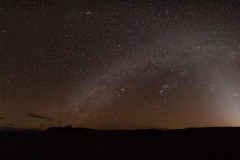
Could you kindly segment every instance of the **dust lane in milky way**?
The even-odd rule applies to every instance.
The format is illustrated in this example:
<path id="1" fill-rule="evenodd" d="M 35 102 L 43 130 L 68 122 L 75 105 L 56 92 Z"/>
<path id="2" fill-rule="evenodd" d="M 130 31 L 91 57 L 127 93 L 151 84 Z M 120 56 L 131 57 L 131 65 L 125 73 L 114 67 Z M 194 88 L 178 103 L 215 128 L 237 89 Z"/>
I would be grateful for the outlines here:
<path id="1" fill-rule="evenodd" d="M 23 1 L 2 3 L 0 7 L 1 16 L 0 35 L 1 52 L 0 65 L 1 70 L 0 83 L 0 126 L 6 126 L 26 128 L 45 128 L 51 126 L 61 126 L 68 125 L 101 129 L 171 128 L 197 127 L 204 126 L 240 126 L 239 112 L 240 76 L 240 37 L 240 2 L 235 0 L 214 2 L 208 1 L 197 2 L 191 1 L 177 1 L 161 2 L 152 0 L 147 2 L 125 1 L 112 3 L 105 1 L 75 1 L 69 0 L 54 2 L 33 2 Z"/>

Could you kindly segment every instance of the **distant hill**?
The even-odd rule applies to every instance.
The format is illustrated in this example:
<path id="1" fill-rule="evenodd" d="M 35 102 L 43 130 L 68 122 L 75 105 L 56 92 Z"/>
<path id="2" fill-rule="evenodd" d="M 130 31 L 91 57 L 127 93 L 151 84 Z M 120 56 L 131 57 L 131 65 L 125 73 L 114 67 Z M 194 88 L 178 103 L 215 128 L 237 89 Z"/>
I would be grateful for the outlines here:
<path id="1" fill-rule="evenodd" d="M 92 131 L 97 131 L 93 129 L 81 128 L 72 128 L 70 124 L 69 126 L 61 127 L 51 127 L 45 130 L 47 131 L 44 132 L 77 132 L 75 131 L 79 132 Z"/>
<path id="2" fill-rule="evenodd" d="M 6 127 L 0 127 L 0 132 L 12 132 L 25 131 L 25 129 L 20 128 Z"/>
<path id="3" fill-rule="evenodd" d="M 19 132 L 37 132 L 40 130 L 34 129 L 27 129 L 21 128 L 7 127 L 0 127 L 0 133 L 4 133 L 8 132 L 6 133 L 12 132 L 10 133 Z"/>
<path id="4" fill-rule="evenodd" d="M 179 133 L 184 132 L 188 133 L 193 132 L 203 133 L 203 132 L 207 133 L 216 132 L 227 132 L 240 131 L 240 127 L 209 127 L 193 128 L 175 129 L 168 130 L 166 129 L 144 129 L 126 130 L 100 130 L 85 128 L 73 128 L 70 124 L 69 126 L 61 127 L 51 127 L 46 129 L 45 132 L 110 132 L 108 133 L 113 132 L 111 133 L 118 132 L 129 132 L 127 133 L 136 132 L 140 132 L 144 133 L 151 132 L 158 132 L 158 133 L 162 132 L 171 133 L 177 132 Z"/>
<path id="5" fill-rule="evenodd" d="M 149 129 L 145 129 L 129 130 L 100 130 L 85 128 L 74 128 L 69 125 L 70 126 L 60 127 L 51 127 L 45 130 L 45 132 L 59 132 L 57 133 L 66 132 L 103 132 L 107 133 L 105 132 L 112 133 L 130 133 L 143 132 L 141 133 L 146 132 L 162 132 L 165 130 Z"/>

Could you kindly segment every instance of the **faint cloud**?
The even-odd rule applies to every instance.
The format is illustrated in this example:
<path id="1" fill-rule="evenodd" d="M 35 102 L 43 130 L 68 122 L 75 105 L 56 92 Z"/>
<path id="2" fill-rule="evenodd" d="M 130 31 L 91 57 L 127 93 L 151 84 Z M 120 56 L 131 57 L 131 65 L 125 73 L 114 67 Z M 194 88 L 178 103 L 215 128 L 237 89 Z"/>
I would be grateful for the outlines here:
<path id="1" fill-rule="evenodd" d="M 27 114 L 29 117 L 42 119 L 46 119 L 46 117 L 38 115 L 34 113 L 29 113 Z"/>
<path id="2" fill-rule="evenodd" d="M 50 117 L 46 117 L 41 115 L 39 115 L 35 113 L 27 113 L 28 116 L 32 118 L 45 119 L 47 121 L 58 123 L 62 122 L 61 121 L 61 119 L 57 118 Z"/>

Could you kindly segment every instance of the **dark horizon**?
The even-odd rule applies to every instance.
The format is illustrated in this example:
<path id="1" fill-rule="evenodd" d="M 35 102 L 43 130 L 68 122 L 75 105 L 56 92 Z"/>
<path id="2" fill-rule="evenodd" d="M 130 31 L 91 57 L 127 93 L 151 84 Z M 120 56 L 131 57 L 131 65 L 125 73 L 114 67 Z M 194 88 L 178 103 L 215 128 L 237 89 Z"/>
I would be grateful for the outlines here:
<path id="1" fill-rule="evenodd" d="M 100 160 L 117 159 L 121 160 L 134 159 L 160 160 L 193 159 L 199 160 L 206 159 L 224 159 L 239 160 L 239 141 L 240 127 L 234 128 L 193 128 L 181 130 L 169 130 L 165 131 L 157 130 L 144 130 L 124 131 L 120 130 L 116 131 L 104 131 L 80 129 L 73 129 L 68 127 L 66 128 L 53 128 L 46 131 L 36 132 L 32 131 L 26 132 L 0 133 L 0 150 L 1 158 L 6 159 L 35 159 L 39 160 L 64 159 L 102 159 Z"/>
<path id="2" fill-rule="evenodd" d="M 179 131 L 196 130 L 200 130 L 198 131 L 205 130 L 220 130 L 218 131 L 224 130 L 228 132 L 231 132 L 231 129 L 239 129 L 240 131 L 240 127 L 238 126 L 216 126 L 206 127 L 204 126 L 200 127 L 196 127 L 178 128 L 173 128 L 169 129 L 165 128 L 134 128 L 116 129 L 101 129 L 91 128 L 77 127 L 73 127 L 69 125 L 67 126 L 51 126 L 47 128 L 23 128 L 5 127 L 0 127 L 0 133 L 10 133 L 35 132 L 41 132 L 52 131 L 57 132 L 60 134 L 64 133 L 65 131 L 69 131 L 69 133 L 73 132 L 73 133 L 77 131 L 78 132 L 83 131 L 110 132 L 114 133 L 115 132 L 119 132 L 126 131 L 130 133 L 131 132 L 135 132 L 142 131 L 147 133 L 148 132 L 154 131 L 158 132 L 173 131 Z"/>

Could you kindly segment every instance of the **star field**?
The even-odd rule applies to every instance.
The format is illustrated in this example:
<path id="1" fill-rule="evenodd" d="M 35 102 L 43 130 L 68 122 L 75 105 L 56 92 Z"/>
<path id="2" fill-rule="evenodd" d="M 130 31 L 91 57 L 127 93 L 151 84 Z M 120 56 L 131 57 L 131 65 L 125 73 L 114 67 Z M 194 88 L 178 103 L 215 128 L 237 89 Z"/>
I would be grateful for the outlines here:
<path id="1" fill-rule="evenodd" d="M 240 1 L 234 0 L 213 2 L 209 0 L 193 1 L 183 0 L 162 2 L 155 0 L 141 2 L 133 0 L 113 2 L 92 0 L 88 1 L 61 0 L 59 1 L 8 1 L 0 2 L 0 95 L 0 127 L 8 126 L 24 128 L 38 128 L 42 129 L 52 126 L 60 126 L 71 125 L 75 127 L 81 127 L 101 129 L 130 129 L 153 128 L 173 128 L 223 126 L 240 126 L 240 98 Z"/>

